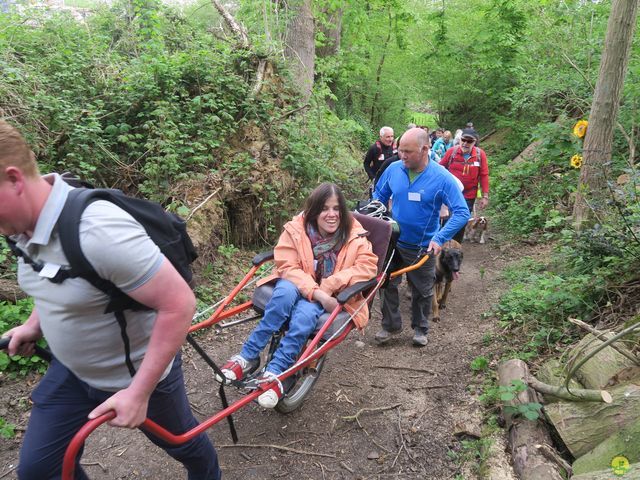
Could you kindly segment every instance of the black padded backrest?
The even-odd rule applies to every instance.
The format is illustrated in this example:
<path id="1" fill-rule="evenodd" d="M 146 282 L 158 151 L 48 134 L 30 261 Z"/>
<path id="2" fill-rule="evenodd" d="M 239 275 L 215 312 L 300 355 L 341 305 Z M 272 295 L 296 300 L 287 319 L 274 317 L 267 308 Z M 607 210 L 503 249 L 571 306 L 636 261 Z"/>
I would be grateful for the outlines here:
<path id="1" fill-rule="evenodd" d="M 389 247 L 392 233 L 392 227 L 391 223 L 381 219 L 354 212 L 353 215 L 356 220 L 369 232 L 368 238 L 372 245 L 373 251 L 378 256 L 378 274 L 383 270 Z"/>

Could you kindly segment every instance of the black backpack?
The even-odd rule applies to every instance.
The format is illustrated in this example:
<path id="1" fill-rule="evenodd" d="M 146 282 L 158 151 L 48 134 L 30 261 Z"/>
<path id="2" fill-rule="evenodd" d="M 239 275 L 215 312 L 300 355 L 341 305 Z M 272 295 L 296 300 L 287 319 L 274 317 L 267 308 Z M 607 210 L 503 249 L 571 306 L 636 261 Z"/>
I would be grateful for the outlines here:
<path id="1" fill-rule="evenodd" d="M 108 295 L 110 300 L 104 313 L 119 312 L 126 310 L 144 310 L 148 308 L 129 297 L 111 282 L 100 277 L 83 254 L 80 247 L 79 226 L 81 216 L 87 206 L 97 200 L 106 200 L 118 206 L 128 213 L 143 226 L 151 239 L 186 281 L 190 284 L 192 279 L 191 263 L 197 258 L 197 253 L 187 232 L 185 221 L 177 215 L 166 211 L 157 203 L 142 199 L 127 196 L 117 189 L 96 189 L 83 187 L 70 190 L 68 197 L 58 220 L 58 232 L 63 251 L 69 263 L 69 268 L 60 269 L 50 280 L 54 283 L 60 283 L 68 278 L 83 278 Z M 32 260 L 9 239 L 7 239 L 12 250 L 36 271 L 40 271 L 44 266 L 40 263 Z M 73 186 L 75 181 L 62 178 Z"/>

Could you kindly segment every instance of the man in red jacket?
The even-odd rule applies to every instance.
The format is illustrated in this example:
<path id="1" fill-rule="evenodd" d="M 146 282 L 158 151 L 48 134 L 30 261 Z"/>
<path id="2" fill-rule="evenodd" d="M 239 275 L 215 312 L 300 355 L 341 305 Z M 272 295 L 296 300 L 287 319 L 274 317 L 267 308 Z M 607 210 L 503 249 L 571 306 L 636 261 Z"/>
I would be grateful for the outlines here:
<path id="1" fill-rule="evenodd" d="M 470 212 L 473 212 L 473 207 L 477 196 L 479 183 L 482 193 L 482 197 L 479 203 L 480 209 L 485 209 L 489 202 L 489 172 L 487 160 L 485 152 L 476 146 L 477 140 L 477 132 L 472 128 L 463 129 L 460 146 L 455 146 L 447 150 L 439 164 L 443 166 L 462 182 L 464 187 L 463 194 L 468 206 Z M 452 238 L 461 244 L 464 234 L 464 227 Z"/>

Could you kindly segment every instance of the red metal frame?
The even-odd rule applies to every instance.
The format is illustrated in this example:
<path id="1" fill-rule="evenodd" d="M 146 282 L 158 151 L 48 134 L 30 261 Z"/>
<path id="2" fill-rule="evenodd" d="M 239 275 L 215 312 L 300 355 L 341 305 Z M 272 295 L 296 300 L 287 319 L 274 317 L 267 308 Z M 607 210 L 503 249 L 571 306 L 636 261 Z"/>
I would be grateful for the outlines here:
<path id="1" fill-rule="evenodd" d="M 276 382 L 270 382 L 249 393 L 192 429 L 179 435 L 175 435 L 149 419 L 144 421 L 140 428 L 152 433 L 161 439 L 171 444 L 181 444 L 190 440 L 235 412 L 258 397 L 261 393 L 274 387 Z M 293 375 L 311 363 L 315 358 L 320 357 L 343 341 L 354 327 L 354 323 L 350 321 L 338 336 L 317 347 L 320 341 L 337 316 L 343 309 L 343 305 L 338 304 L 325 323 L 306 348 L 295 365 L 277 377 L 281 381 Z M 101 425 L 115 418 L 115 412 L 111 411 L 97 418 L 90 420 L 75 434 L 66 450 L 63 461 L 62 480 L 73 480 L 75 471 L 75 461 L 78 454 L 88 436 Z M 251 268 L 249 272 L 224 300 L 217 310 L 206 320 L 190 327 L 189 333 L 212 325 L 248 309 L 252 306 L 252 302 L 246 302 L 237 306 L 227 309 L 237 295 L 251 279 L 260 267 L 260 265 Z M 376 277 L 377 283 L 363 301 L 369 302 L 373 299 L 383 282 L 386 273 L 381 273 Z M 419 267 L 425 262 L 428 257 L 426 254 L 421 261 L 410 267 L 392 273 L 391 278 Z"/>

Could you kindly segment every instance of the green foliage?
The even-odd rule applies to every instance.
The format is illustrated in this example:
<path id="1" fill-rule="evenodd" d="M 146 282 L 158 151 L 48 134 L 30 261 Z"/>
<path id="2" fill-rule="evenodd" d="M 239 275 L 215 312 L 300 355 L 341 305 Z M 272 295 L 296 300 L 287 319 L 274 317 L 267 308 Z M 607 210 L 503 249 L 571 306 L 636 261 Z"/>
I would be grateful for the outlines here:
<path id="1" fill-rule="evenodd" d="M 512 285 L 510 290 L 503 295 L 494 309 L 494 313 L 504 328 L 508 328 L 518 336 L 521 344 L 518 355 L 522 358 L 526 359 L 546 351 L 554 349 L 559 342 L 569 343 L 573 339 L 568 333 L 567 320 L 568 316 L 587 317 L 596 307 L 596 302 L 602 296 L 605 286 L 604 279 L 596 279 L 587 274 L 575 274 L 571 272 L 555 272 L 549 269 L 548 265 L 526 260 L 505 272 L 505 278 Z"/>
<path id="2" fill-rule="evenodd" d="M 226 260 L 231 260 L 239 251 L 239 249 L 232 244 L 228 244 L 230 245 L 220 245 L 218 248 L 218 253 L 223 256 Z"/>
<path id="3" fill-rule="evenodd" d="M 16 425 L 13 424 L 6 421 L 4 418 L 0 417 L 0 437 L 7 439 L 15 438 L 15 431 Z"/>
<path id="4" fill-rule="evenodd" d="M 488 369 L 489 365 L 489 361 L 486 357 L 482 356 L 478 356 L 471 362 L 470 367 L 472 371 L 477 372 L 485 371 Z"/>
<path id="5" fill-rule="evenodd" d="M 25 375 L 31 371 L 37 371 L 43 373 L 46 369 L 48 365 L 45 361 L 36 356 L 25 357 L 17 356 L 9 357 L 4 351 L 0 351 L 0 371 L 5 372 L 12 376 L 20 375 L 21 376 Z M 0 302 L 0 332 L 4 333 L 13 327 L 21 325 L 29 316 L 33 307 L 33 301 L 30 299 L 18 300 L 15 304 L 6 302 Z M 44 347 L 44 341 L 37 342 Z"/>
<path id="6" fill-rule="evenodd" d="M 581 150 L 571 132 L 571 121 L 565 121 L 539 125 L 535 135 L 540 142 L 532 156 L 520 162 L 500 165 L 492 169 L 492 176 L 495 181 L 492 190 L 492 201 L 495 206 L 496 219 L 507 231 L 517 235 L 529 235 L 535 232 L 557 233 L 567 225 L 567 218 L 571 215 L 572 194 L 576 189 L 578 181 L 579 171 L 570 166 L 570 157 Z"/>
<path id="7" fill-rule="evenodd" d="M 461 466 L 465 465 L 473 471 L 479 473 L 483 470 L 484 464 L 489 457 L 489 450 L 493 441 L 487 437 L 475 440 L 461 440 L 458 448 L 452 450 L 448 450 L 447 456 Z M 464 480 L 463 475 L 457 475 L 454 479 Z"/>
<path id="8" fill-rule="evenodd" d="M 511 384 L 506 386 L 499 386 L 493 385 L 487 388 L 480 398 L 485 404 L 496 405 L 502 405 L 506 413 L 514 415 L 520 415 L 531 421 L 537 420 L 540 416 L 541 403 L 533 402 L 522 404 L 518 404 L 514 406 L 504 404 L 516 398 L 517 395 L 527 389 L 527 385 L 521 380 L 512 380 Z"/>
<path id="9" fill-rule="evenodd" d="M 529 402 L 531 403 L 512 405 L 508 405 L 504 407 L 505 412 L 514 415 L 521 415 L 530 420 L 537 420 L 540 415 L 541 404 L 536 402 Z M 500 386 L 498 389 L 499 397 L 501 402 L 508 402 L 516 398 L 517 395 L 527 389 L 527 385 L 520 380 L 512 380 L 511 385 L 507 386 Z"/>

